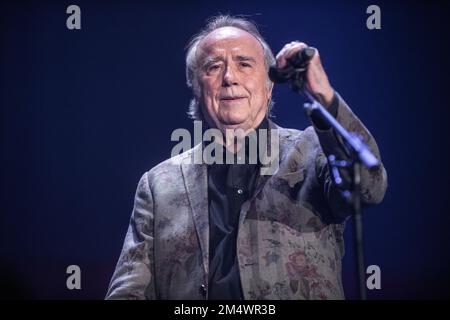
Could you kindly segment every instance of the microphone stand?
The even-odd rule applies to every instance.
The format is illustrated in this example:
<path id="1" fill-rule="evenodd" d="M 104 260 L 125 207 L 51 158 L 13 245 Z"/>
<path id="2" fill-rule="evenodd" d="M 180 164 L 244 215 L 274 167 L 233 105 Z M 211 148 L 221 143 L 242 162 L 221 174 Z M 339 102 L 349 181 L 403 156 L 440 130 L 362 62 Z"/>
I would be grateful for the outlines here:
<path id="1" fill-rule="evenodd" d="M 357 134 L 348 132 L 317 100 L 304 89 L 304 81 L 303 77 L 305 69 L 297 69 L 291 80 L 291 90 L 306 97 L 309 102 L 304 104 L 304 109 L 308 116 L 314 115 L 329 125 L 342 140 L 346 150 L 349 155 L 350 160 L 342 160 L 336 159 L 335 155 L 328 155 L 328 161 L 334 184 L 338 187 L 343 187 L 343 181 L 339 172 L 339 168 L 351 168 L 352 172 L 352 180 L 348 189 L 342 188 L 341 193 L 342 197 L 351 205 L 354 225 L 354 237 L 355 261 L 358 278 L 358 287 L 359 297 L 362 301 L 367 299 L 366 290 L 364 255 L 363 244 L 363 229 L 362 218 L 361 195 L 360 185 L 361 181 L 361 165 L 369 169 L 378 167 L 380 164 L 378 160 L 363 141 Z"/>

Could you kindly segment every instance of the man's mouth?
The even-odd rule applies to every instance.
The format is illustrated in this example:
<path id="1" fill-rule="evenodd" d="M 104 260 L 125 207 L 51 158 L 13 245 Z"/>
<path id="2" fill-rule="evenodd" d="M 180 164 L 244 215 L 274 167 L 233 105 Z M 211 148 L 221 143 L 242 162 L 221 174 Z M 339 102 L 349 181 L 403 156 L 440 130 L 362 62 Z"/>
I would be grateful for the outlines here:
<path id="1" fill-rule="evenodd" d="M 243 96 L 228 96 L 226 97 L 221 97 L 220 100 L 223 101 L 236 101 L 247 98 Z"/>

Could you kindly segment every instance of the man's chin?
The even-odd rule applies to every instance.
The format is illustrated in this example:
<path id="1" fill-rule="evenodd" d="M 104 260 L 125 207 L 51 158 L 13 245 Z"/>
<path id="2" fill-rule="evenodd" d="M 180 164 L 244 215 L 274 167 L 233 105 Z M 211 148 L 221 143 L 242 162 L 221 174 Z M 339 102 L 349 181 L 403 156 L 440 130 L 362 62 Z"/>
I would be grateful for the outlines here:
<path id="1" fill-rule="evenodd" d="M 218 119 L 222 125 L 222 126 L 232 128 L 236 128 L 240 127 L 245 126 L 248 120 L 248 116 L 245 114 L 241 114 L 237 112 L 234 114 L 232 113 L 226 114 L 222 117 L 219 116 Z"/>
<path id="2" fill-rule="evenodd" d="M 221 122 L 221 127 L 224 129 L 234 130 L 239 129 L 247 129 L 248 126 L 245 120 L 243 121 L 227 121 Z"/>

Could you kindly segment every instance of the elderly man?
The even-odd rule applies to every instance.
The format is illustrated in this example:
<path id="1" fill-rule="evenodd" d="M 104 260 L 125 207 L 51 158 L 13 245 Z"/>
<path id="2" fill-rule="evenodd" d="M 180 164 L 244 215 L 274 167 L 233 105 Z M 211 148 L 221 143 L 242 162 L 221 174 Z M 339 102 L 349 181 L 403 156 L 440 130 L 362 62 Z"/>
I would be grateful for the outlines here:
<path id="1" fill-rule="evenodd" d="M 333 131 L 317 119 L 312 119 L 312 125 L 303 131 L 281 128 L 269 120 L 273 84 L 268 77 L 268 68 L 275 60 L 268 45 L 252 23 L 242 18 L 220 16 L 213 19 L 190 43 L 186 58 L 188 85 L 193 88 L 194 97 L 190 106 L 190 114 L 195 119 L 203 121 L 208 128 L 215 128 L 223 131 L 241 129 L 245 132 L 262 129 L 276 131 L 279 142 L 277 170 L 271 175 L 260 175 L 261 162 L 241 164 L 196 164 L 189 160 L 198 148 L 204 148 L 206 143 L 199 144 L 190 150 L 164 161 L 143 175 L 137 188 L 134 207 L 124 245 L 107 294 L 110 299 L 344 299 L 341 275 L 341 260 L 344 253 L 343 234 L 344 223 L 351 210 L 330 177 L 326 155 L 333 154 L 345 159 L 346 154 Z M 317 52 L 308 65 L 305 76 L 305 89 L 330 111 L 344 127 L 361 135 L 374 153 L 379 159 L 379 151 L 372 136 L 330 85 Z M 366 205 L 382 201 L 387 184 L 385 168 L 381 167 L 371 170 L 363 169 L 361 175 L 362 200 Z M 289 68 L 290 58 L 306 45 L 298 41 L 286 45 L 277 55 L 276 62 L 278 68 Z M 223 144 L 224 153 L 236 154 L 237 146 L 219 139 L 216 143 Z"/>

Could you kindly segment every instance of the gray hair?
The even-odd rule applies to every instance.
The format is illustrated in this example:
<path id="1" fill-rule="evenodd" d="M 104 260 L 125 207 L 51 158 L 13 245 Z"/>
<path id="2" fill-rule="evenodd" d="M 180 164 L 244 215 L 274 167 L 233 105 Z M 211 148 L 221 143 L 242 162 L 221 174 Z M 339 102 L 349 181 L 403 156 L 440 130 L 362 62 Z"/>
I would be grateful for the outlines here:
<path id="1" fill-rule="evenodd" d="M 197 75 L 198 68 L 196 56 L 196 51 L 199 44 L 208 34 L 217 29 L 224 27 L 234 27 L 246 31 L 255 37 L 260 43 L 263 49 L 265 65 L 268 72 L 270 66 L 275 63 L 275 58 L 269 46 L 258 30 L 256 24 L 251 21 L 244 18 L 227 15 L 220 15 L 209 19 L 206 26 L 198 33 L 194 36 L 187 46 L 186 61 L 186 72 L 187 86 L 193 90 L 194 97 L 192 99 L 189 106 L 188 115 L 195 120 L 204 120 L 200 108 L 200 104 L 198 99 L 200 96 L 200 88 Z M 274 103 L 271 98 L 268 104 L 268 114 L 271 115 L 271 111 L 273 107 Z M 271 80 L 267 76 L 267 85 L 272 86 Z"/>

